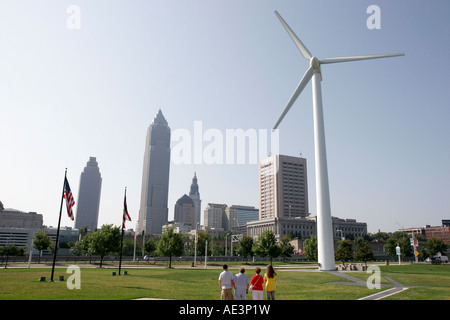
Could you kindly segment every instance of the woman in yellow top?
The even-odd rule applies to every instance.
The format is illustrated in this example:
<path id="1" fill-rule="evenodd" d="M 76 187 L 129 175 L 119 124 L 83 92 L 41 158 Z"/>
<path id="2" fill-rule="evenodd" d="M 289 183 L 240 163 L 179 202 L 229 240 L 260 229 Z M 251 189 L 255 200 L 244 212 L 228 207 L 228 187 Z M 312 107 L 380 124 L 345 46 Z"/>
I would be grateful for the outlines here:
<path id="1" fill-rule="evenodd" d="M 266 289 L 267 300 L 275 300 L 275 293 L 276 285 L 277 275 L 272 266 L 273 265 L 268 265 L 266 274 L 264 276 L 264 281 Z"/>

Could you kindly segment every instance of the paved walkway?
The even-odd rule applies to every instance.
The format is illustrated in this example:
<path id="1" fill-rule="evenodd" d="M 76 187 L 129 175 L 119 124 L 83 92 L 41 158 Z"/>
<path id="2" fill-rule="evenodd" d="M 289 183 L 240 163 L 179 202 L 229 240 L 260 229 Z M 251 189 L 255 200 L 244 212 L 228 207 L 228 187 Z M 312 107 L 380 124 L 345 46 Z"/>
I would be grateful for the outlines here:
<path id="1" fill-rule="evenodd" d="M 320 271 L 317 269 L 311 269 L 287 268 L 285 269 L 277 268 L 277 270 L 282 271 L 288 271 L 311 272 L 326 272 L 331 274 L 351 281 L 344 281 L 328 282 L 331 284 L 346 285 L 367 286 L 366 281 L 362 280 L 351 275 L 352 272 L 362 272 L 360 271 Z M 388 284 L 380 284 L 381 287 L 389 288 L 381 292 L 358 299 L 359 300 L 379 300 L 392 295 L 403 291 L 408 289 L 410 287 L 406 287 L 392 279 L 386 276 L 383 277 L 392 283 Z"/>
<path id="2" fill-rule="evenodd" d="M 392 283 L 390 284 L 380 284 L 381 287 L 390 287 L 390 288 L 381 292 L 358 299 L 359 300 L 379 300 L 386 297 L 403 291 L 409 288 L 402 285 L 389 277 L 385 276 L 383 277 Z M 328 273 L 344 278 L 353 282 L 344 281 L 342 282 L 330 282 L 334 284 L 347 285 L 352 285 L 367 286 L 367 282 L 352 276 L 347 272 L 337 271 L 328 271 Z"/>

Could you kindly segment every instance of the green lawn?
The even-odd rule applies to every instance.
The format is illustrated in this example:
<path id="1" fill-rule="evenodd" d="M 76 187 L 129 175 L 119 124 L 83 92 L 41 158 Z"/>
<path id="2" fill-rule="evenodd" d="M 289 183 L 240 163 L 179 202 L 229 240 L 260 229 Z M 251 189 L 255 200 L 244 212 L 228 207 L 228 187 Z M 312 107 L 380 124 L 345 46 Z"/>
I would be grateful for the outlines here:
<path id="1" fill-rule="evenodd" d="M 407 265 L 405 266 L 388 266 L 382 267 L 382 274 L 396 280 L 405 286 L 409 286 L 414 287 L 395 295 L 386 298 L 386 300 L 450 300 L 450 265 Z"/>
<path id="2" fill-rule="evenodd" d="M 151 298 L 185 300 L 218 300 L 220 296 L 217 281 L 221 269 L 141 268 L 124 268 L 129 275 L 112 276 L 112 272 L 119 269 L 81 268 L 81 289 L 68 289 L 65 281 L 58 282 L 58 276 L 64 276 L 66 281 L 71 274 L 66 273 L 66 268 L 58 267 L 55 271 L 54 282 L 49 282 L 51 268 L 23 268 L 0 269 L 0 300 L 14 299 L 19 300 L 65 300 L 69 299 L 88 300 L 121 300 L 141 298 Z M 278 276 L 276 296 L 278 300 L 355 300 L 382 290 L 371 290 L 364 286 L 329 284 L 329 282 L 345 281 L 341 278 L 325 272 L 305 271 L 284 271 L 277 269 Z M 430 299 L 441 300 L 450 299 L 450 266 L 410 265 L 406 266 L 381 266 L 381 275 L 389 277 L 407 286 L 426 286 L 417 288 L 412 288 L 389 298 L 393 299 Z M 365 273 L 350 273 L 365 280 L 370 276 Z M 248 267 L 247 276 L 253 275 L 253 267 Z M 41 276 L 47 277 L 47 281 L 43 282 L 38 281 Z M 237 273 L 238 267 L 231 267 L 230 271 Z M 251 301 L 251 293 L 247 297 Z M 383 283 L 388 283 L 384 278 Z"/>

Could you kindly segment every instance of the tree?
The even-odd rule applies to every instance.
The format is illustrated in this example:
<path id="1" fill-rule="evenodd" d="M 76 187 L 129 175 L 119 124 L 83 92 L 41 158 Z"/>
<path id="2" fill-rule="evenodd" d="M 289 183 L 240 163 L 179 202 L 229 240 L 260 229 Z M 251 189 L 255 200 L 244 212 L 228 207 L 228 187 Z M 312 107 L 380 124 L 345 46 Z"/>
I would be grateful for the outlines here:
<path id="1" fill-rule="evenodd" d="M 81 242 L 81 252 L 84 254 L 89 254 L 90 259 L 89 263 L 91 263 L 91 258 L 92 254 L 90 248 L 90 244 L 92 233 L 87 233 L 83 238 Z"/>
<path id="2" fill-rule="evenodd" d="M 105 256 L 109 254 L 118 252 L 120 248 L 121 235 L 119 227 L 115 227 L 111 224 L 112 225 L 103 225 L 100 230 L 97 230 L 89 235 L 89 239 L 88 243 L 89 249 L 89 253 L 96 255 L 100 255 L 100 269 L 102 266 L 103 260 Z"/>
<path id="3" fill-rule="evenodd" d="M 77 256 L 81 256 L 82 252 L 83 254 L 82 245 L 82 241 L 76 241 L 73 246 L 69 249 L 70 253 L 71 253 Z"/>
<path id="4" fill-rule="evenodd" d="M 374 258 L 373 251 L 365 240 L 361 238 L 359 238 L 354 241 L 354 243 L 356 251 L 355 256 L 354 256 L 356 260 L 360 260 L 364 261 L 366 268 L 367 266 L 367 261 L 375 259 Z"/>
<path id="5" fill-rule="evenodd" d="M 394 236 L 388 239 L 385 245 L 386 252 L 390 257 L 394 257 L 397 256 L 396 251 L 397 244 L 400 248 L 401 256 L 404 257 L 412 256 L 413 254 L 411 247 L 409 238 L 404 237 L 402 238 L 397 236 L 401 233 L 396 232 Z"/>
<path id="6" fill-rule="evenodd" d="M 246 263 L 247 265 L 248 261 L 248 256 L 253 257 L 253 249 L 252 251 L 253 244 L 254 242 L 252 237 L 244 235 L 239 241 L 239 248 L 237 251 L 237 252 L 240 256 L 245 257 Z"/>
<path id="7" fill-rule="evenodd" d="M 389 238 L 386 242 L 384 247 L 385 247 L 386 252 L 389 257 L 394 257 L 396 256 L 396 252 L 397 240 L 392 238 Z"/>
<path id="8" fill-rule="evenodd" d="M 33 247 L 39 251 L 38 262 L 39 264 L 40 262 L 41 251 L 48 249 L 51 244 L 51 240 L 47 233 L 42 230 L 38 230 L 35 235 L 33 243 Z"/>
<path id="9" fill-rule="evenodd" d="M 130 239 L 124 239 L 123 244 L 122 252 L 123 256 L 132 256 L 134 252 L 134 241 L 133 241 Z"/>
<path id="10" fill-rule="evenodd" d="M 56 246 L 55 248 L 56 243 L 55 241 L 51 241 L 50 245 L 49 245 L 48 249 L 53 255 L 55 252 L 55 250 Z M 58 243 L 58 245 L 57 249 L 61 248 L 60 247 L 60 243 Z"/>
<path id="11" fill-rule="evenodd" d="M 354 239 L 353 244 L 355 250 L 356 252 L 359 248 L 360 247 L 365 246 L 363 245 L 367 244 L 367 241 L 362 238 L 356 238 L 358 239 Z"/>
<path id="12" fill-rule="evenodd" d="M 183 254 L 184 246 L 181 234 L 174 232 L 175 227 L 171 227 L 165 229 L 161 236 L 160 240 L 157 245 L 157 249 L 156 251 L 158 256 L 164 256 L 169 257 L 169 268 L 171 268 L 171 264 L 172 256 L 177 256 Z"/>
<path id="13" fill-rule="evenodd" d="M 144 244 L 144 253 L 149 255 L 153 253 L 156 249 L 156 244 L 154 240 L 152 239 L 148 239 Z"/>
<path id="14" fill-rule="evenodd" d="M 413 256 L 413 252 L 411 244 L 409 238 L 408 238 L 405 237 L 398 240 L 399 246 L 400 246 L 401 254 L 402 257 L 409 257 Z"/>
<path id="15" fill-rule="evenodd" d="M 370 234 L 370 237 L 372 241 L 381 242 L 387 241 L 389 238 L 389 234 L 385 232 L 380 232 L 380 231 L 375 234 Z"/>
<path id="16" fill-rule="evenodd" d="M 202 231 L 198 230 L 197 233 L 197 246 L 195 244 L 195 235 L 191 237 L 188 240 L 187 255 L 195 256 L 195 247 L 197 247 L 197 252 L 197 256 L 203 256 L 205 253 L 205 245 L 207 240 L 210 245 L 211 243 L 211 237 L 206 231 Z M 208 248 L 208 254 L 210 254 L 212 250 Z"/>
<path id="17" fill-rule="evenodd" d="M 274 232 L 267 230 L 260 234 L 257 241 L 253 246 L 253 250 L 255 254 L 261 257 L 269 257 L 272 264 L 274 258 L 277 258 L 281 253 L 281 249 L 276 243 L 276 238 Z"/>
<path id="18" fill-rule="evenodd" d="M 315 235 L 311 235 L 309 239 L 305 239 L 304 244 L 305 257 L 309 260 L 314 260 L 314 261 L 318 260 L 318 253 L 317 238 Z"/>
<path id="19" fill-rule="evenodd" d="M 1 247 L 0 250 L 0 256 L 6 256 L 5 269 L 7 268 L 8 258 L 10 256 L 15 256 L 22 255 L 24 254 L 24 250 L 21 248 L 19 248 L 14 245 L 6 245 L 8 246 Z"/>
<path id="20" fill-rule="evenodd" d="M 447 246 L 443 241 L 443 240 L 434 236 L 428 239 L 426 243 L 427 244 L 428 252 L 430 255 L 431 256 L 435 256 L 438 252 L 443 253 L 446 251 L 447 247 Z"/>
<path id="21" fill-rule="evenodd" d="M 217 243 L 213 242 L 212 247 L 212 255 L 216 256 L 220 256 L 224 255 L 224 247 L 221 245 Z"/>
<path id="22" fill-rule="evenodd" d="M 394 239 L 399 240 L 403 238 L 407 238 L 408 234 L 406 232 L 402 231 L 396 231 L 391 234 L 390 238 Z"/>
<path id="23" fill-rule="evenodd" d="M 420 252 L 419 259 L 422 261 L 426 260 L 430 255 L 429 254 L 427 250 L 425 249 L 427 248 L 422 248 Z"/>
<path id="24" fill-rule="evenodd" d="M 338 246 L 335 253 L 335 259 L 338 260 L 342 261 L 342 262 L 345 268 L 345 261 L 351 260 L 353 258 L 352 243 L 350 240 L 340 240 L 342 241 L 338 241 Z"/>
<path id="25" fill-rule="evenodd" d="M 281 250 L 280 255 L 284 258 L 286 258 L 291 257 L 294 252 L 294 246 L 290 243 L 290 239 L 288 237 L 284 237 L 281 239 L 280 248 Z"/>
<path id="26" fill-rule="evenodd" d="M 197 248 L 197 256 L 204 256 L 205 254 L 205 246 L 207 240 L 209 244 L 210 242 L 211 244 L 211 236 L 205 231 L 198 231 Z M 195 243 L 193 243 L 193 248 L 195 248 Z M 194 236 L 193 241 L 195 241 L 195 237 Z M 210 250 L 208 250 L 209 252 L 210 255 Z"/>

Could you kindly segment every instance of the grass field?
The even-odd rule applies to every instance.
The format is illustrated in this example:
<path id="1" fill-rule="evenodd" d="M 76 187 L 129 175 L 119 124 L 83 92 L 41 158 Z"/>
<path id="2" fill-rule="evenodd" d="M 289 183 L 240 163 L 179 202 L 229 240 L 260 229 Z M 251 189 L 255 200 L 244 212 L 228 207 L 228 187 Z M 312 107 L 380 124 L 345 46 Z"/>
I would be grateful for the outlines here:
<path id="1" fill-rule="evenodd" d="M 143 298 L 150 298 L 184 300 L 218 300 L 220 296 L 217 281 L 221 268 L 195 269 L 183 268 L 179 267 L 171 269 L 165 268 L 123 268 L 129 275 L 112 276 L 113 271 L 118 272 L 117 268 L 81 268 L 80 278 L 81 289 L 68 289 L 65 281 L 57 281 L 59 276 L 64 276 L 65 280 L 70 276 L 65 267 L 59 267 L 55 269 L 54 282 L 49 282 L 52 268 L 18 268 L 0 269 L 0 300 L 125 300 Z M 278 300 L 355 300 L 386 289 L 371 290 L 364 286 L 330 284 L 330 282 L 345 281 L 340 277 L 325 272 L 309 271 L 284 271 L 280 268 L 276 269 L 278 276 L 276 296 Z M 401 293 L 392 296 L 387 299 L 424 300 L 450 300 L 450 266 L 444 265 L 407 265 L 403 266 L 381 266 L 382 283 L 390 283 L 383 276 L 391 278 L 405 286 L 413 287 Z M 370 275 L 363 272 L 354 272 L 350 274 L 365 281 Z M 253 273 L 253 266 L 248 266 L 246 274 L 250 277 Z M 230 266 L 230 272 L 238 273 L 238 266 Z M 40 283 L 39 278 L 45 276 L 48 280 Z M 251 300 L 251 294 L 246 298 Z"/>

